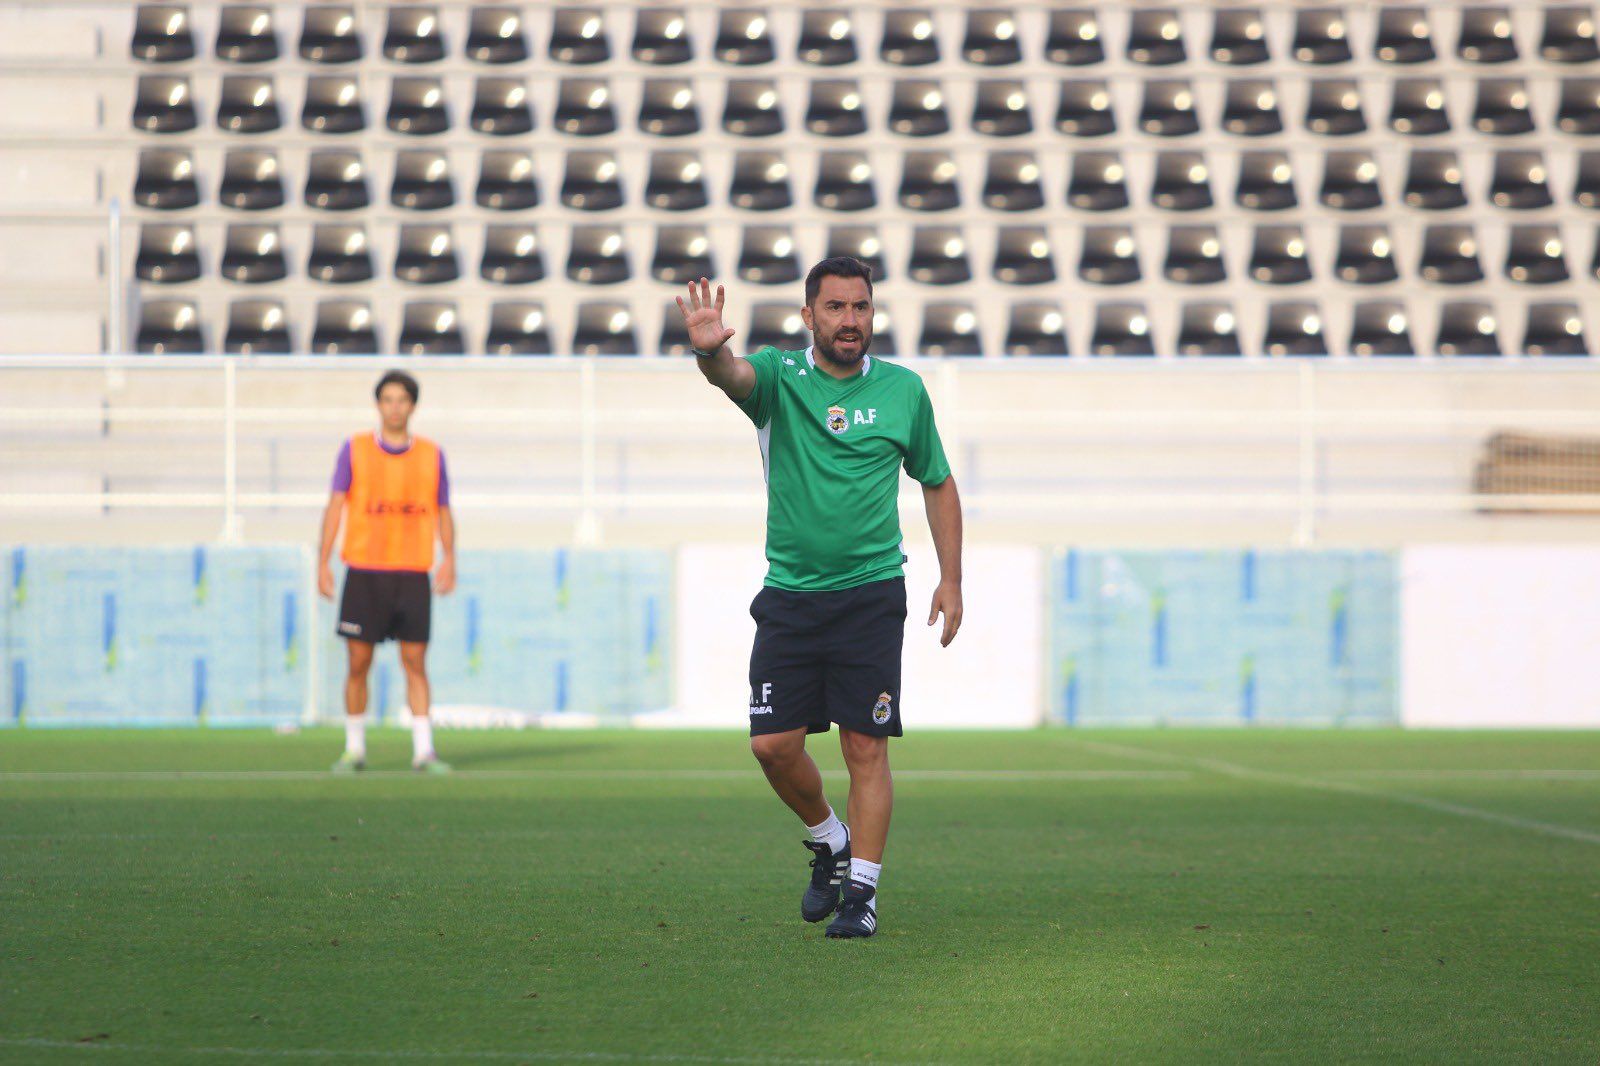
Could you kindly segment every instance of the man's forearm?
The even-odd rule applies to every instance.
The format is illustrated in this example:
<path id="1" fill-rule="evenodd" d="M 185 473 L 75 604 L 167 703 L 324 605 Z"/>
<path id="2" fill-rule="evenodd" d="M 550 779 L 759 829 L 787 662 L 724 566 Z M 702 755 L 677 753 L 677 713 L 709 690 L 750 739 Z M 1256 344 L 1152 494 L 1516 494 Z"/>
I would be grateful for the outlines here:
<path id="1" fill-rule="evenodd" d="M 942 582 L 960 583 L 962 579 L 962 516 L 958 492 L 952 475 L 937 487 L 923 489 L 929 525 L 939 563 Z"/>
<path id="2" fill-rule="evenodd" d="M 441 510 L 441 519 L 439 529 L 439 535 L 442 551 L 445 557 L 453 560 L 455 555 L 455 529 L 452 512 L 447 508 Z"/>
<path id="3" fill-rule="evenodd" d="M 319 562 L 324 565 L 330 562 L 342 515 L 342 509 L 329 506 L 325 511 L 319 548 Z"/>

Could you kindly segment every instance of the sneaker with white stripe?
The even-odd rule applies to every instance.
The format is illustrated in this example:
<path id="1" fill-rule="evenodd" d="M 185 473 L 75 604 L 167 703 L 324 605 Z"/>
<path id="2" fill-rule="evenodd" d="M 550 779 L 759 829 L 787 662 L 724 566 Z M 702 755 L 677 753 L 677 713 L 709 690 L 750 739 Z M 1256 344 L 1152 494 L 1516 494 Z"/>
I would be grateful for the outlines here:
<path id="1" fill-rule="evenodd" d="M 826 844 L 812 841 L 802 841 L 815 855 L 810 864 L 812 872 L 810 882 L 802 900 L 802 919 L 809 923 L 821 922 L 838 908 L 842 883 L 850 869 L 851 851 L 848 838 L 845 845 L 838 853 L 832 853 Z"/>
<path id="2" fill-rule="evenodd" d="M 877 927 L 875 908 L 871 905 L 876 893 L 875 888 L 858 881 L 850 880 L 845 887 L 837 915 L 825 930 L 828 938 L 865 938 L 875 934 Z"/>

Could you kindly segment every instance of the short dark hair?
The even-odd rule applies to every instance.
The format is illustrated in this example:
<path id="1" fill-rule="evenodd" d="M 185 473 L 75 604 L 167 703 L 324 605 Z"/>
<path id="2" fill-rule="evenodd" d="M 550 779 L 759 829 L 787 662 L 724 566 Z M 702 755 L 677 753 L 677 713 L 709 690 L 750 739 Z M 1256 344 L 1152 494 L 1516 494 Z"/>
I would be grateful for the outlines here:
<path id="1" fill-rule="evenodd" d="M 381 394 L 384 388 L 391 384 L 399 384 L 405 389 L 414 405 L 418 400 L 420 389 L 419 385 L 414 377 L 405 371 L 397 370 L 389 370 L 379 380 L 374 391 L 375 398 L 381 398 Z"/>
<path id="2" fill-rule="evenodd" d="M 871 267 L 857 258 L 849 256 L 838 256 L 822 260 L 812 267 L 807 276 L 805 283 L 805 302 L 808 307 L 814 303 L 819 291 L 822 278 L 829 276 L 852 278 L 859 278 L 865 281 L 870 297 L 873 288 Z"/>

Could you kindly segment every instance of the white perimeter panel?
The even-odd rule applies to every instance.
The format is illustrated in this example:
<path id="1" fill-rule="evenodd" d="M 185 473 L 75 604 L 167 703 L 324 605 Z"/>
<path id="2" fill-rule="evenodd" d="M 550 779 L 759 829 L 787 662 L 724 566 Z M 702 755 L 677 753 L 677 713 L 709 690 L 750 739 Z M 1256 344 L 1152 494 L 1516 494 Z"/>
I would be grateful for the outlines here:
<path id="1" fill-rule="evenodd" d="M 1030 546 L 970 546 L 965 555 L 965 623 L 950 648 L 939 647 L 936 628 L 926 627 L 927 612 L 937 579 L 937 564 L 930 544 L 912 547 L 907 571 L 908 611 L 902 692 L 906 728 L 1022 728 L 1037 725 L 1042 715 L 1040 671 L 1042 640 L 1041 552 Z M 748 722 L 748 659 L 755 626 L 747 611 L 766 571 L 760 546 L 695 544 L 678 551 L 675 641 L 677 710 L 669 715 L 641 717 L 639 725 L 745 728 Z"/>
<path id="2" fill-rule="evenodd" d="M 1600 727 L 1600 548 L 1541 546 L 1421 546 L 1404 550 L 1402 557 L 1402 722 L 1410 727 Z"/>

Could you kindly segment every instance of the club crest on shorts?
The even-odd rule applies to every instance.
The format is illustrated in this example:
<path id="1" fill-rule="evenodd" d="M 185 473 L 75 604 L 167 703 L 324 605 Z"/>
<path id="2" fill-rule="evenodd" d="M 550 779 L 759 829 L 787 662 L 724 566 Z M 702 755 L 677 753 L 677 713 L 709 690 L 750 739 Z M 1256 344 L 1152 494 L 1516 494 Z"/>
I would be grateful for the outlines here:
<path id="1" fill-rule="evenodd" d="M 887 692 L 881 692 L 872 710 L 872 717 L 874 722 L 879 725 L 887 724 L 890 719 L 892 695 Z"/>
<path id="2" fill-rule="evenodd" d="M 828 409 L 826 424 L 830 431 L 837 435 L 841 435 L 847 430 L 849 423 L 844 407 L 833 406 Z"/>

